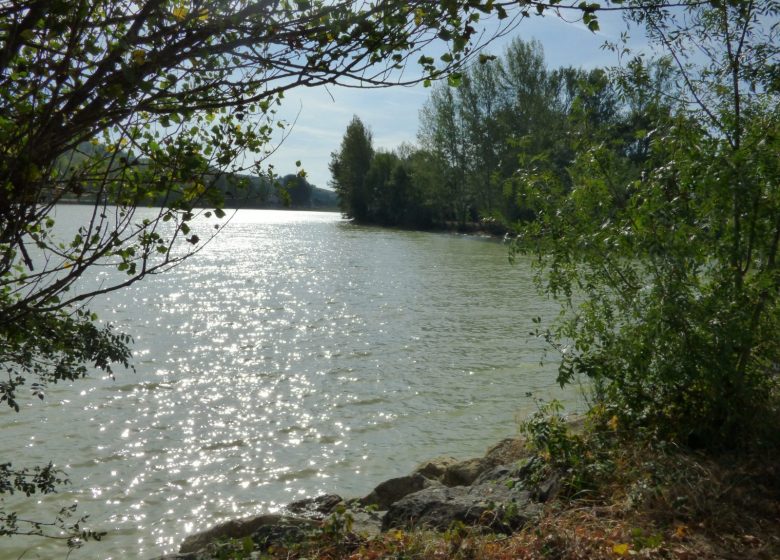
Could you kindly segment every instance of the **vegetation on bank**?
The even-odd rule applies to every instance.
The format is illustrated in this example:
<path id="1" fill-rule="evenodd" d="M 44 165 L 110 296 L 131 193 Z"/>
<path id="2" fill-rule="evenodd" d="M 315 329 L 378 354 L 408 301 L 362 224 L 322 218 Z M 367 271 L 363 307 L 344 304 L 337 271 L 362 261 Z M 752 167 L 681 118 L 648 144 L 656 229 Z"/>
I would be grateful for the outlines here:
<path id="1" fill-rule="evenodd" d="M 221 209 L 275 209 L 320 210 L 334 211 L 338 209 L 338 202 L 335 193 L 329 190 L 319 188 L 309 183 L 305 176 L 301 174 L 289 174 L 279 177 L 265 177 L 248 175 L 216 176 L 213 182 L 213 190 L 219 194 Z M 69 204 L 94 205 L 101 194 L 86 188 L 82 191 L 71 195 L 58 197 L 57 204 Z M 164 207 L 174 199 L 180 197 L 181 191 L 168 193 L 164 196 L 152 197 L 142 203 L 149 207 Z M 195 202 L 194 208 L 209 207 L 199 202 Z"/>
<path id="2" fill-rule="evenodd" d="M 190 192 L 190 186 L 185 182 L 172 184 L 164 191 L 139 193 L 137 204 L 158 207 L 166 207 L 176 203 L 181 204 L 185 198 L 196 208 L 208 207 L 219 201 L 220 208 L 283 208 L 336 210 L 337 198 L 332 191 L 321 189 L 309 183 L 303 170 L 278 177 L 271 169 L 261 175 L 251 175 L 244 173 L 223 173 L 216 166 L 203 173 L 201 181 L 210 192 L 210 196 L 202 199 L 195 193 Z M 113 153 L 114 147 L 99 143 L 83 142 L 57 159 L 57 173 L 73 182 L 70 189 L 62 190 L 53 184 L 40 190 L 40 203 L 52 202 L 91 205 L 98 203 L 112 204 L 111 194 L 101 187 L 100 182 L 81 176 L 75 172 L 80 166 L 93 167 L 93 171 L 100 170 L 109 175 L 118 175 L 122 173 L 122 162 L 134 156 L 126 148 Z M 135 157 L 137 168 L 142 169 L 155 166 L 149 157 Z"/>

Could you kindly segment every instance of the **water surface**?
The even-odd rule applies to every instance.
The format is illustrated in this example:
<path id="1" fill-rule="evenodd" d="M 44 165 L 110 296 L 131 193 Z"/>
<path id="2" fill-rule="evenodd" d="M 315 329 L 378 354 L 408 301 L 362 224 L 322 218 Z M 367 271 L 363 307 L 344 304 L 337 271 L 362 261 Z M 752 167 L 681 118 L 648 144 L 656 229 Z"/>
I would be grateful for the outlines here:
<path id="1" fill-rule="evenodd" d="M 136 373 L 119 371 L 115 381 L 96 378 L 49 389 L 46 402 L 29 402 L 19 414 L 0 409 L 0 458 L 20 464 L 53 460 L 72 476 L 69 491 L 41 500 L 39 507 L 51 512 L 76 501 L 80 512 L 90 514 L 90 526 L 110 532 L 102 543 L 89 544 L 69 558 L 141 559 L 175 550 L 185 535 L 232 517 L 271 511 L 294 499 L 331 491 L 348 496 L 365 494 L 381 480 L 409 472 L 421 460 L 445 453 L 463 458 L 482 454 L 490 443 L 516 433 L 516 416 L 534 408 L 526 393 L 562 397 L 555 389 L 555 363 L 540 365 L 545 343 L 530 336 L 533 317 L 553 318 L 557 307 L 535 293 L 527 261 L 509 266 L 506 247 L 499 242 L 472 237 L 356 227 L 327 212 L 240 211 L 222 233 L 199 254 L 175 269 L 94 301 L 92 310 L 134 337 Z M 2 541 L 2 558 L 62 558 L 63 544 L 16 539 Z M 58 221 L 72 226 L 85 218 L 87 207 L 59 207 Z"/>

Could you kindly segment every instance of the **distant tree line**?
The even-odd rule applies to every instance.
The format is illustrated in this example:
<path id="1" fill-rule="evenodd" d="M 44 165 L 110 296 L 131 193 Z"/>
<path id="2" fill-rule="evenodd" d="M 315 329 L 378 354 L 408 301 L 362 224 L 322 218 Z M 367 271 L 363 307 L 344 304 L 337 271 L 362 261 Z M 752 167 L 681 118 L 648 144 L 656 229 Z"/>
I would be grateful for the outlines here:
<path id="1" fill-rule="evenodd" d="M 305 209 L 331 209 L 337 206 L 336 196 L 330 191 L 313 186 L 303 175 L 290 173 L 278 178 L 245 175 L 235 176 L 223 176 L 215 185 L 221 192 L 224 199 L 224 208 L 282 208 Z"/>
<path id="2" fill-rule="evenodd" d="M 538 211 L 539 185 L 530 186 L 518 169 L 533 169 L 537 178 L 540 170 L 557 179 L 550 182 L 563 192 L 548 192 L 546 196 L 563 196 L 572 187 L 568 169 L 580 146 L 601 142 L 627 178 L 637 175 L 649 152 L 646 131 L 657 126 L 660 117 L 670 111 L 663 97 L 672 82 L 673 72 L 669 61 L 644 62 L 637 57 L 623 70 L 631 75 L 632 88 L 623 87 L 620 79 L 612 79 L 604 69 L 583 70 L 570 67 L 548 70 L 540 43 L 516 40 L 509 45 L 502 57 L 488 57 L 456 78 L 459 88 L 442 83 L 434 87 L 420 115 L 417 147 L 405 145 L 391 152 L 374 150 L 371 133 L 358 117 L 354 117 L 330 163 L 331 185 L 338 195 L 341 211 L 356 222 L 417 228 L 462 227 L 476 223 L 499 230 L 513 229 L 516 223 L 532 221 Z"/>
<path id="3" fill-rule="evenodd" d="M 276 176 L 269 173 L 261 175 L 219 172 L 216 168 L 209 173 L 205 173 L 203 179 L 204 188 L 208 187 L 214 195 L 219 197 L 223 208 L 283 208 L 306 209 L 334 209 L 337 205 L 337 199 L 332 191 L 321 189 L 308 182 L 304 173 L 290 173 L 283 176 Z M 94 181 L 75 181 L 69 193 L 61 194 L 56 188 L 44 193 L 47 200 L 55 199 L 64 203 L 94 204 L 97 199 L 106 200 L 106 195 Z M 67 174 L 69 168 L 80 164 L 92 157 L 110 158 L 111 155 L 102 143 L 83 142 L 60 158 L 60 173 Z M 187 190 L 187 185 L 183 183 L 177 188 L 147 196 L 142 202 L 148 206 L 163 207 L 186 196 L 192 196 Z M 108 174 L 118 175 L 121 171 L 119 164 L 108 165 Z M 193 207 L 207 207 L 206 201 L 192 200 Z M 119 150 L 115 159 L 126 159 L 129 155 L 123 150 Z M 150 165 L 149 162 L 140 161 L 139 166 Z"/>

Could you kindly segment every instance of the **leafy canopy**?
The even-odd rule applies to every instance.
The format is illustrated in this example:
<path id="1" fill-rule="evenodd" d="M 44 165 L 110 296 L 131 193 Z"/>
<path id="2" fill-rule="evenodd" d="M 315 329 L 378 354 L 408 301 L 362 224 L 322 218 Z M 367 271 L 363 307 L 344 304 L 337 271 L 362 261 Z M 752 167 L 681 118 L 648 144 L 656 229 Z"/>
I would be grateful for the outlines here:
<path id="1" fill-rule="evenodd" d="M 641 94 L 650 70 L 640 57 L 617 73 L 625 94 L 654 118 L 636 137 L 646 159 L 638 177 L 627 177 L 607 138 L 583 144 L 569 170 L 573 189 L 564 198 L 538 197 L 538 219 L 527 228 L 519 249 L 532 251 L 539 259 L 541 288 L 564 301 L 568 314 L 547 336 L 563 351 L 559 380 L 564 385 L 583 375 L 593 383 L 597 405 L 630 429 L 642 428 L 686 444 L 716 448 L 732 448 L 767 442 L 777 431 L 777 385 L 780 356 L 780 163 L 780 91 L 776 77 L 779 2 L 740 2 L 693 4 L 676 11 L 649 9 L 632 12 L 634 20 L 646 26 L 649 36 L 668 56 L 676 83 L 661 93 L 672 102 L 670 111 L 660 111 Z M 534 168 L 525 165 L 519 176 L 529 183 L 540 179 Z"/>

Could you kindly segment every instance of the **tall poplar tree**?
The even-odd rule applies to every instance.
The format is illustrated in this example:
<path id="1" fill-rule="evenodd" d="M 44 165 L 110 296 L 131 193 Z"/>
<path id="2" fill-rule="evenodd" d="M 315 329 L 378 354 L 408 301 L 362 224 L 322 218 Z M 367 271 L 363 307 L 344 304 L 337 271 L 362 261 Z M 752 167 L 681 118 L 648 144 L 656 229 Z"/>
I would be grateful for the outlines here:
<path id="1" fill-rule="evenodd" d="M 370 185 L 366 180 L 374 154 L 371 132 L 357 116 L 353 117 L 347 128 L 339 150 L 333 153 L 329 167 L 332 177 L 331 185 L 338 195 L 340 208 L 344 215 L 358 222 L 368 222 L 371 216 L 370 208 L 374 203 Z"/>

